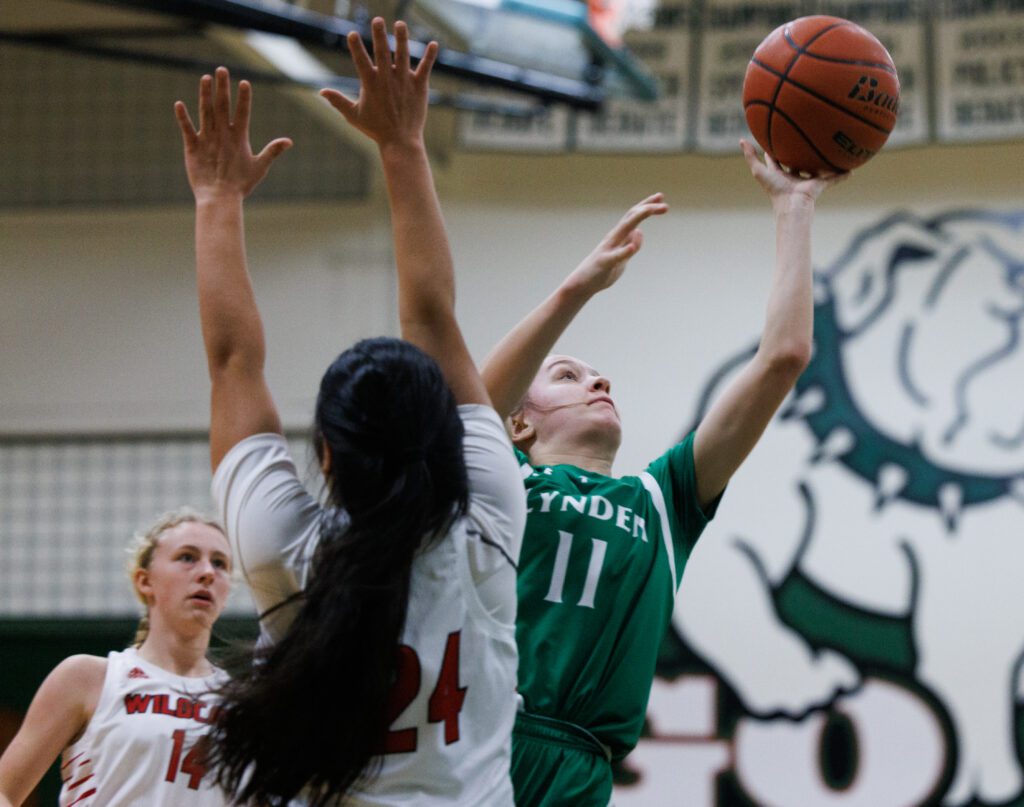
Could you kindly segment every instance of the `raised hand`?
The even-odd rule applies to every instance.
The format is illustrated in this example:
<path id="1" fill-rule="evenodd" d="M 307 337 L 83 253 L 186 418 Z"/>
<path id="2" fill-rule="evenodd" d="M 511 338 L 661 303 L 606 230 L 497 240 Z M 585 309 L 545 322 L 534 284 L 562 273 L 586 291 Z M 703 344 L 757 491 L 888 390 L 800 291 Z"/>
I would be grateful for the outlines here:
<path id="1" fill-rule="evenodd" d="M 629 209 L 618 223 L 568 277 L 565 283 L 592 294 L 611 286 L 621 277 L 630 258 L 637 253 L 642 245 L 642 233 L 638 228 L 641 223 L 652 216 L 665 214 L 669 206 L 663 202 L 663 193 L 656 193 L 646 198 Z"/>
<path id="2" fill-rule="evenodd" d="M 393 58 L 389 47 L 385 22 L 378 16 L 371 23 L 374 56 L 372 61 L 357 31 L 349 33 L 347 42 L 361 84 L 358 99 L 352 100 L 337 90 L 324 89 L 319 93 L 346 118 L 348 122 L 376 142 L 378 146 L 418 144 L 421 140 L 428 107 L 429 76 L 438 52 L 437 42 L 429 43 L 416 69 L 411 68 L 407 25 L 402 21 L 395 22 L 394 31 L 396 47 Z"/>
<path id="3" fill-rule="evenodd" d="M 219 67 L 214 77 L 202 75 L 199 91 L 199 130 L 195 128 L 184 103 L 178 100 L 173 107 L 183 136 L 186 169 L 190 185 L 197 200 L 222 195 L 240 195 L 243 199 L 257 186 L 267 173 L 272 162 L 293 144 L 289 138 L 277 138 L 265 146 L 257 155 L 253 155 L 250 144 L 249 129 L 252 94 L 251 84 L 244 80 L 239 82 L 237 100 L 233 116 L 231 110 L 230 76 L 227 68 Z"/>
<path id="4" fill-rule="evenodd" d="M 788 197 L 803 196 L 812 201 L 816 199 L 825 189 L 842 181 L 851 176 L 850 172 L 835 174 L 826 174 L 815 177 L 805 178 L 785 172 L 769 154 L 765 153 L 763 163 L 753 145 L 744 138 L 740 142 L 744 156 L 752 174 L 774 203 L 778 200 Z"/>

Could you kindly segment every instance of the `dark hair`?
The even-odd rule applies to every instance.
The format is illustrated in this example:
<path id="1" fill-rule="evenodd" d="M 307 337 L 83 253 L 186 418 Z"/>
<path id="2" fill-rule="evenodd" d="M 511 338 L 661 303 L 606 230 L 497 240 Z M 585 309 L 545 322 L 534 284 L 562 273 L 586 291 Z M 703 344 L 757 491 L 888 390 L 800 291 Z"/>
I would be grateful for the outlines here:
<path id="1" fill-rule="evenodd" d="M 374 777 L 390 721 L 388 706 L 408 604 L 411 566 L 416 551 L 443 532 L 467 508 L 468 486 L 462 447 L 463 428 L 455 400 L 436 363 L 422 351 L 399 339 L 380 338 L 361 341 L 336 359 L 322 378 L 313 432 L 318 454 L 329 450 L 330 466 L 326 481 L 330 509 L 326 509 L 309 582 L 297 600 L 299 611 L 283 639 L 259 653 L 252 666 L 226 686 L 222 708 L 211 735 L 210 762 L 218 768 L 219 783 L 241 801 L 283 805 L 307 787 L 310 805 L 321 805 Z"/>

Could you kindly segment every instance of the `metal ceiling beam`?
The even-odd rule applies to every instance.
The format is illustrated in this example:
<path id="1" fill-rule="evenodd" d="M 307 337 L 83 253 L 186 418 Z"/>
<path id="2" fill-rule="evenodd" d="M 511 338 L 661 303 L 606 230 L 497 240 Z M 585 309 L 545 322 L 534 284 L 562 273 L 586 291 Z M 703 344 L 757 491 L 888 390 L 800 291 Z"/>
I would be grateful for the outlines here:
<path id="1" fill-rule="evenodd" d="M 271 6 L 252 0 L 91 0 L 98 3 L 142 9 L 189 20 L 199 20 L 235 28 L 256 30 L 291 37 L 302 43 L 333 48 L 347 53 L 346 39 L 349 32 L 356 31 L 370 45 L 368 30 L 350 21 L 283 3 Z M 434 69 L 462 79 L 493 87 L 499 87 L 528 94 L 544 101 L 562 103 L 579 109 L 592 110 L 599 109 L 606 98 L 606 92 L 600 84 L 571 79 L 442 47 Z M 425 48 L 425 43 L 410 42 L 410 53 L 414 60 L 421 56 Z"/>

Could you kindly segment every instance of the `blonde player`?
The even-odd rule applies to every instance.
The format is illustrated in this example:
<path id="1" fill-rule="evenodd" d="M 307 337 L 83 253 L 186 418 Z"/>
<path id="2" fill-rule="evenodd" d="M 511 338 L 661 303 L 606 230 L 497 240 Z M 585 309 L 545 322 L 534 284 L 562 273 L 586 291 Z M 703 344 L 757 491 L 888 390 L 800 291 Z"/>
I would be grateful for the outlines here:
<path id="1" fill-rule="evenodd" d="M 520 459 L 530 508 L 518 577 L 519 690 L 524 700 L 514 731 L 512 774 L 518 807 L 605 807 L 612 797 L 612 761 L 621 759 L 636 745 L 642 728 L 658 650 L 672 615 L 676 594 L 689 554 L 715 510 L 731 476 L 751 450 L 811 356 L 813 308 L 810 239 L 816 198 L 840 177 L 800 180 L 781 171 L 769 157 L 761 163 L 749 143 L 742 146 L 751 173 L 771 199 L 776 221 L 776 266 L 761 343 L 756 353 L 694 431 L 647 466 L 639 476 L 613 477 L 611 469 L 623 435 L 610 381 L 585 360 L 547 352 L 592 295 L 614 284 L 641 243 L 638 224 L 667 210 L 659 193 L 637 204 L 557 290 L 506 336 L 487 360 L 483 374 L 498 413 L 507 416 Z"/>
<path id="2" fill-rule="evenodd" d="M 130 570 L 134 590 L 146 609 L 133 646 L 104 658 L 79 654 L 66 659 L 50 673 L 35 696 L 19 732 L 0 759 L 0 806 L 21 805 L 61 752 L 61 807 L 115 807 L 146 804 L 156 807 L 221 807 L 229 802 L 205 772 L 202 741 L 216 715 L 217 697 L 210 692 L 224 683 L 225 675 L 207 659 L 211 628 L 224 608 L 231 586 L 231 560 L 229 543 L 218 525 L 184 509 L 164 517 L 135 542 Z"/>
<path id="3" fill-rule="evenodd" d="M 214 494 L 261 614 L 262 645 L 252 670 L 229 685 L 213 742 L 213 763 L 227 790 L 248 801 L 279 804 L 298 796 L 309 804 L 391 805 L 440 803 L 496 807 L 511 805 L 510 738 L 515 709 L 515 568 L 525 516 L 525 501 L 511 445 L 489 400 L 454 318 L 454 279 L 450 253 L 423 141 L 429 75 L 438 47 L 431 43 L 416 70 L 411 68 L 406 27 L 397 22 L 393 59 L 382 19 L 372 23 L 374 60 L 354 34 L 348 41 L 362 85 L 358 101 L 326 89 L 322 95 L 379 149 L 391 206 L 403 340 L 382 338 L 361 341 L 335 359 L 322 378 L 315 413 L 314 445 L 320 457 L 328 503 L 324 508 L 301 485 L 264 377 L 265 342 L 244 256 L 242 203 L 289 141 L 276 140 L 254 157 L 249 148 L 248 127 L 252 88 L 242 81 L 232 116 L 229 75 L 223 68 L 201 80 L 198 132 L 180 102 L 176 108 L 184 139 L 187 172 L 196 198 L 197 272 L 201 319 L 212 384 L 210 439 Z"/>

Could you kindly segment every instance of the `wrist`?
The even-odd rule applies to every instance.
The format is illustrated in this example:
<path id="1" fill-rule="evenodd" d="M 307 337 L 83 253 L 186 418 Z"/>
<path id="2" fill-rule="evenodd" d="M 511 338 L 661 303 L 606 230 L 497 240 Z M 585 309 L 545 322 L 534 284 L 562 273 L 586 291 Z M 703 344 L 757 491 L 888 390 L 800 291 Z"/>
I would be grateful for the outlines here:
<path id="1" fill-rule="evenodd" d="M 378 147 L 382 161 L 386 163 L 407 160 L 411 158 L 418 159 L 426 155 L 426 147 L 421 134 L 407 139 L 399 139 L 378 143 Z"/>
<path id="2" fill-rule="evenodd" d="M 246 195 L 238 188 L 219 187 L 212 186 L 194 189 L 195 202 L 197 207 L 221 206 L 242 203 Z"/>
<path id="3" fill-rule="evenodd" d="M 783 195 L 772 197 L 772 204 L 776 215 L 780 215 L 790 213 L 813 213 L 815 206 L 815 197 L 803 192 L 797 192 L 784 193 Z"/>
<path id="4" fill-rule="evenodd" d="M 560 303 L 570 305 L 581 306 L 587 302 L 597 291 L 592 285 L 579 278 L 575 277 L 575 272 L 563 281 L 556 291 L 556 295 Z"/>

